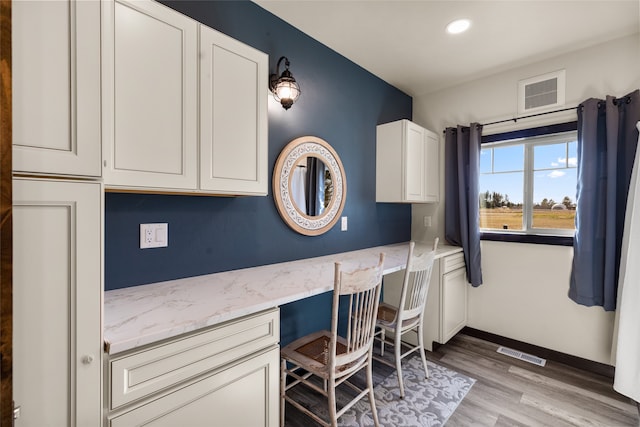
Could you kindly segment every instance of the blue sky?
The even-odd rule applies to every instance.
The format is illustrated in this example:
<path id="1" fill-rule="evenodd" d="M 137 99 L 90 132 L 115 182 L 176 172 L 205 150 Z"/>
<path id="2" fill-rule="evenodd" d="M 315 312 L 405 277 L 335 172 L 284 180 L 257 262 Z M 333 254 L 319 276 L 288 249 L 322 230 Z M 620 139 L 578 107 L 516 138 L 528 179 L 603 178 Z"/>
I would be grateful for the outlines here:
<path id="1" fill-rule="evenodd" d="M 577 142 L 534 146 L 534 190 L 533 199 L 534 203 L 540 203 L 543 198 L 552 199 L 556 202 L 561 202 L 565 196 L 569 196 L 574 203 L 576 198 L 577 156 Z M 480 161 L 480 192 L 494 191 L 508 195 L 511 202 L 519 203 L 523 201 L 524 146 L 516 146 L 494 147 L 494 163 L 493 168 L 494 174 L 482 174 L 491 171 L 491 159 L 490 150 L 482 150 Z"/>

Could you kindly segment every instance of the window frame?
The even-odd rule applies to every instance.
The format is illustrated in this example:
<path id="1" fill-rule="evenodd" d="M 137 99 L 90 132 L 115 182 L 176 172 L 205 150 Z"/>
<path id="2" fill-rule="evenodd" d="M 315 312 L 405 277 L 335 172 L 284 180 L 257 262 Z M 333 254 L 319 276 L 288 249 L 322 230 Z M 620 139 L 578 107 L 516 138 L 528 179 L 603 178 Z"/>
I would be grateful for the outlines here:
<path id="1" fill-rule="evenodd" d="M 511 242 L 568 246 L 572 246 L 575 230 L 550 229 L 532 228 L 533 200 L 533 181 L 534 167 L 533 150 L 536 145 L 554 144 L 552 140 L 543 144 L 537 144 L 533 142 L 524 144 L 524 149 L 531 152 L 524 152 L 525 163 L 523 167 L 523 178 L 524 182 L 523 195 L 523 222 L 524 230 L 512 230 L 507 232 L 499 230 L 480 229 L 480 240 Z M 481 145 L 492 145 L 504 141 L 504 146 L 513 145 L 522 145 L 522 139 L 549 136 L 553 134 L 561 134 L 577 130 L 577 121 L 564 123 L 495 134 L 482 136 Z M 525 198 L 530 198 L 529 203 L 525 203 Z"/>

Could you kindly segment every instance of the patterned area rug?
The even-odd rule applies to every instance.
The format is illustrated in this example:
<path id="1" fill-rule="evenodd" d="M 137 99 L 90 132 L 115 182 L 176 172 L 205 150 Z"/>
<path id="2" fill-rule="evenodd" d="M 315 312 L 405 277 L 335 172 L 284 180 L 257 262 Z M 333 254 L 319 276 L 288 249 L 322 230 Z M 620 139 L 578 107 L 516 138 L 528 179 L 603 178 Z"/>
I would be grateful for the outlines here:
<path id="1" fill-rule="evenodd" d="M 476 380 L 436 364 L 428 361 L 429 379 L 424 379 L 424 370 L 419 355 L 403 360 L 403 376 L 406 395 L 404 399 L 400 399 L 396 370 L 374 360 L 374 390 L 378 415 L 381 426 L 398 427 L 402 426 L 413 427 L 443 426 L 469 391 Z M 368 398 L 364 398 L 339 418 L 338 425 L 346 427 L 374 426 Z M 297 399 L 303 401 L 306 407 L 311 407 L 325 419 L 327 414 L 327 405 L 325 397 L 297 386 L 298 395 Z M 315 422 L 291 406 L 287 405 L 286 412 L 286 427 L 315 426 Z M 351 394 L 350 389 L 341 386 L 337 392 L 338 408 L 342 407 Z M 352 382 L 360 386 L 366 383 L 364 371 L 355 376 Z"/>

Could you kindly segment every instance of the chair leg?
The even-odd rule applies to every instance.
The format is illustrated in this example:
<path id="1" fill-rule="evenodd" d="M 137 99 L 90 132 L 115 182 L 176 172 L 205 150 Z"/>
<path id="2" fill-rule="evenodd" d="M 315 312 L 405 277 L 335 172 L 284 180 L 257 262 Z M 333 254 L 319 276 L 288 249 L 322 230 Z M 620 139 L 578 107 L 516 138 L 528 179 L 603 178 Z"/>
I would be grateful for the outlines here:
<path id="1" fill-rule="evenodd" d="M 384 328 L 381 328 L 381 347 L 380 356 L 384 356 L 384 351 L 386 332 Z"/>
<path id="2" fill-rule="evenodd" d="M 374 422 L 374 427 L 379 427 L 379 421 L 376 406 L 374 392 L 373 380 L 372 371 L 372 360 L 370 359 L 367 365 L 366 371 L 367 375 L 367 382 L 369 393 L 369 398 L 372 410 L 372 414 Z"/>
<path id="3" fill-rule="evenodd" d="M 286 377 L 286 363 L 287 363 L 285 359 L 281 359 L 280 387 L 280 427 L 284 427 L 285 423 L 285 399 Z"/>
<path id="4" fill-rule="evenodd" d="M 422 328 L 422 324 L 419 324 L 417 329 L 418 341 L 420 348 L 420 350 L 419 350 L 423 364 L 425 372 L 425 378 L 429 378 L 429 376 L 426 358 L 425 354 L 424 341 L 423 333 Z"/>
<path id="5" fill-rule="evenodd" d="M 405 396 L 402 371 L 401 362 L 401 335 L 400 330 L 396 330 L 394 341 L 395 363 L 398 377 L 398 381 L 400 390 L 400 396 L 403 400 Z"/>
<path id="6" fill-rule="evenodd" d="M 330 422 L 332 427 L 337 427 L 337 418 L 336 395 L 336 385 L 334 379 L 330 379 L 329 382 L 330 382 L 328 390 L 328 402 L 329 416 Z"/>

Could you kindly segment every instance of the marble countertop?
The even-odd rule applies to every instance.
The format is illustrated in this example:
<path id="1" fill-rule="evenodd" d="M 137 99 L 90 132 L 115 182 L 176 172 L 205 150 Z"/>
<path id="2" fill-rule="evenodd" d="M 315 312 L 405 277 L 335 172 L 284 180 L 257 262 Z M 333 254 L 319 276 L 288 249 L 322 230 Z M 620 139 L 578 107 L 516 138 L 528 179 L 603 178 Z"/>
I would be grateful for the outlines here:
<path id="1" fill-rule="evenodd" d="M 206 327 L 332 290 L 333 286 L 334 263 L 340 261 L 347 270 L 369 266 L 376 263 L 380 252 L 385 252 L 384 274 L 388 274 L 405 268 L 408 244 L 401 243 L 305 259 L 162 282 L 108 291 L 104 295 L 104 331 L 105 349 L 107 353 L 114 354 Z M 462 251 L 460 247 L 441 245 L 437 251 L 437 258 Z"/>

